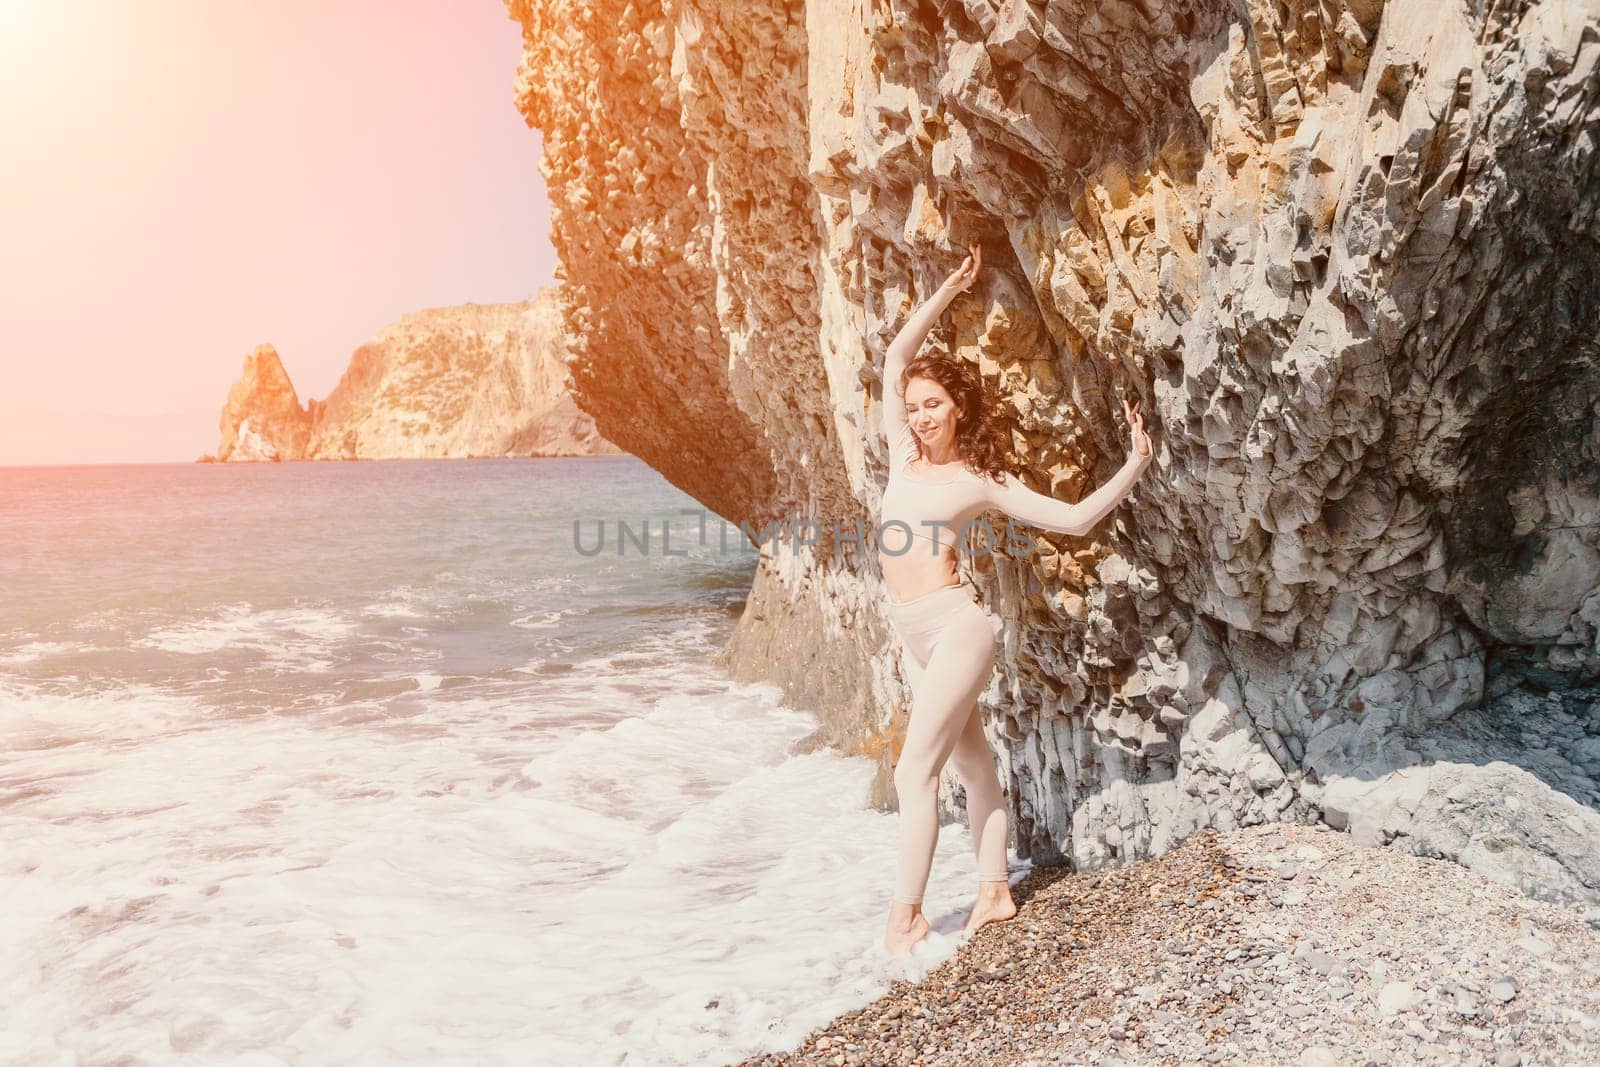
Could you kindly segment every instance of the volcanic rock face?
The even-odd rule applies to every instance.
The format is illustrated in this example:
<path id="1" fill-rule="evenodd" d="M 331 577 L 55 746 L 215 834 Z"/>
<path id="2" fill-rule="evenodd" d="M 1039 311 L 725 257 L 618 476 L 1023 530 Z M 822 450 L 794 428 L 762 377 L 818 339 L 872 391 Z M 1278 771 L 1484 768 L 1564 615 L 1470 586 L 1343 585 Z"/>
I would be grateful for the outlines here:
<path id="1" fill-rule="evenodd" d="M 1367 840 L 1458 858 L 1542 894 L 1600 904 L 1600 707 L 1559 692 L 1600 680 L 1600 182 L 1600 2 L 1437 3 L 1433 0 L 869 0 L 721 4 L 706 0 L 507 0 L 525 35 L 519 106 L 543 132 L 578 402 L 606 433 L 733 521 L 795 516 L 849 525 L 875 513 L 887 467 L 880 427 L 882 353 L 897 328 L 975 240 L 985 244 L 984 277 L 951 311 L 942 345 L 973 362 L 1010 411 L 1019 470 L 1038 489 L 1072 500 L 1107 478 L 1126 454 L 1119 399 L 1143 399 L 1158 454 L 1125 507 L 1087 539 L 1053 538 L 1031 559 L 974 557 L 969 576 L 1004 625 L 1005 663 L 983 701 L 1008 773 L 1022 853 L 1092 865 L 1163 852 L 1197 827 L 1322 818 Z M 822 708 L 825 741 L 887 758 L 905 706 L 874 558 L 821 546 L 764 554 L 752 603 L 729 650 L 730 664 Z"/>
<path id="2" fill-rule="evenodd" d="M 618 450 L 595 432 L 592 420 L 572 401 L 559 310 L 552 288 L 532 302 L 438 308 L 403 316 L 357 350 L 335 390 L 324 401 L 310 400 L 303 409 L 274 349 L 264 344 L 246 358 L 242 377 L 232 388 L 221 418 L 222 439 L 216 459 L 230 461 L 618 454 Z"/>

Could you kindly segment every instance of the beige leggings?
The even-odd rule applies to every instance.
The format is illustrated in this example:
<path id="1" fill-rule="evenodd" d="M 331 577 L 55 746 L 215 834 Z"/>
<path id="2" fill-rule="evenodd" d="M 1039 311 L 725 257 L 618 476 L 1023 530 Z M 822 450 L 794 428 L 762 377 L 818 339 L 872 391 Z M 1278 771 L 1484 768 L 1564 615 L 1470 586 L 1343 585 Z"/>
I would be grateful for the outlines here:
<path id="1" fill-rule="evenodd" d="M 1007 881 L 1008 822 L 994 757 L 986 739 L 976 701 L 989 680 L 995 661 L 995 635 L 989 618 L 962 585 L 951 585 L 900 604 L 889 599 L 886 612 L 907 653 L 902 661 L 914 696 L 905 742 L 893 775 L 900 809 L 900 841 L 894 900 L 906 903 L 921 903 L 938 837 L 938 783 L 942 768 L 949 759 L 964 788 L 980 881 Z"/>

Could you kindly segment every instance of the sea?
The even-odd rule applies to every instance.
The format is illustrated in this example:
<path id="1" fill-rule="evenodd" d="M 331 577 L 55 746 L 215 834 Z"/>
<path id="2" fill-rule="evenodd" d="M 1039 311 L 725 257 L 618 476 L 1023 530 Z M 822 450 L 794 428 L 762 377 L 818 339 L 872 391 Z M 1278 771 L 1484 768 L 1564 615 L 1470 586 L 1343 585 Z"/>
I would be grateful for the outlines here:
<path id="1" fill-rule="evenodd" d="M 634 457 L 0 467 L 0 1062 L 8 1064 L 706 1064 L 794 1048 L 809 1030 L 953 955 L 975 888 L 975 863 L 965 825 L 944 826 L 925 904 L 934 931 L 911 957 L 886 957 L 880 939 L 892 889 L 897 820 L 868 806 L 869 760 L 793 749 L 816 725 L 815 709 L 787 705 L 776 686 L 733 682 L 710 661 L 739 619 L 758 556 L 725 522 Z"/>

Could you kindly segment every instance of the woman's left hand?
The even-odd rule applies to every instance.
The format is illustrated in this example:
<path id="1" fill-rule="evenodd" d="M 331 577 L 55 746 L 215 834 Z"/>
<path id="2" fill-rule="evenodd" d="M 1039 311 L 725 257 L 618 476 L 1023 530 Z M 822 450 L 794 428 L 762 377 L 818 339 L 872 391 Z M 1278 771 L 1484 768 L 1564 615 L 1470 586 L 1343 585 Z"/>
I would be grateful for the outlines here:
<path id="1" fill-rule="evenodd" d="M 970 252 L 961 265 L 949 275 L 941 287 L 952 294 L 966 291 L 973 284 L 981 269 L 981 246 L 975 243 L 970 248 Z"/>
<path id="2" fill-rule="evenodd" d="M 1139 411 L 1140 402 L 1135 402 L 1131 407 L 1125 397 L 1122 401 L 1124 412 L 1130 426 L 1130 452 L 1137 455 L 1143 460 L 1151 456 L 1153 449 L 1152 442 L 1143 425 L 1143 418 Z"/>

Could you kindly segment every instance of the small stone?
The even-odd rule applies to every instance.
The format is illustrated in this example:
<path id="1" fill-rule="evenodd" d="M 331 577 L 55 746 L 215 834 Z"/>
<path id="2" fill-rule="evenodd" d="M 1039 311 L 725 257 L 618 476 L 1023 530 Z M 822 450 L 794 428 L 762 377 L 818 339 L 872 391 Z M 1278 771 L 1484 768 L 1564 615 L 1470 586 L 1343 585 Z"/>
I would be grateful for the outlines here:
<path id="1" fill-rule="evenodd" d="M 1495 981 L 1490 987 L 1490 995 L 1502 1003 L 1507 1003 L 1515 997 L 1518 990 L 1515 981 L 1507 975 Z"/>
<path id="2" fill-rule="evenodd" d="M 1378 1008 L 1381 1015 L 1392 1016 L 1411 1008 L 1417 997 L 1416 991 L 1410 982 L 1395 981 L 1384 984 L 1378 996 Z"/>
<path id="3" fill-rule="evenodd" d="M 1515 946 L 1523 949 L 1536 956 L 1542 957 L 1550 954 L 1553 950 L 1553 946 L 1539 937 L 1530 935 L 1519 939 L 1515 942 Z"/>
<path id="4" fill-rule="evenodd" d="M 1311 947 L 1303 940 L 1296 948 L 1293 955 L 1295 960 L 1323 975 L 1330 975 L 1343 969 L 1343 963 L 1339 959 L 1323 951 Z"/>
<path id="5" fill-rule="evenodd" d="M 1336 1051 L 1325 1046 L 1315 1045 L 1306 1048 L 1301 1054 L 1297 1062 L 1300 1067 L 1339 1067 L 1342 1062 Z"/>
<path id="6" fill-rule="evenodd" d="M 1426 1042 L 1431 1042 L 1436 1036 L 1433 1032 L 1414 1019 L 1408 1019 L 1404 1025 L 1404 1031 L 1407 1035 Z"/>

